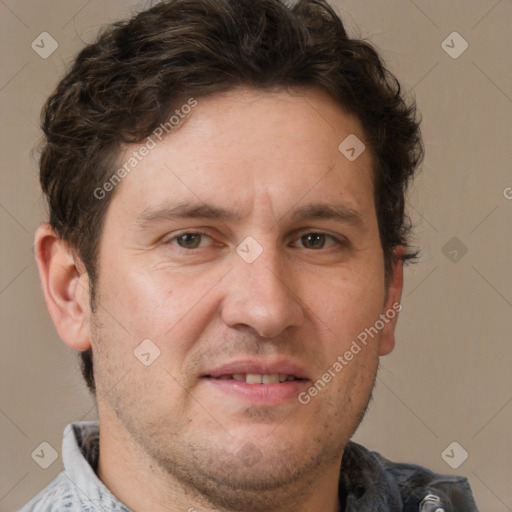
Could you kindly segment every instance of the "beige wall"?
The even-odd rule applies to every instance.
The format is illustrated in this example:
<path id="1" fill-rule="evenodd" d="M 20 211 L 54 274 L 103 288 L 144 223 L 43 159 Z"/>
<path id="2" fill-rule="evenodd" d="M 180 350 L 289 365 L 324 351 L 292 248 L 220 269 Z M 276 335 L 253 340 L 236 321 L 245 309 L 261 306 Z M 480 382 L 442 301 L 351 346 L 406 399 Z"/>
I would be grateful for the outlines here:
<path id="1" fill-rule="evenodd" d="M 416 240 L 423 254 L 420 264 L 407 270 L 397 348 L 393 354 L 384 358 L 372 405 L 356 437 L 361 442 L 395 460 L 412 461 L 442 472 L 468 475 L 482 511 L 503 512 L 512 511 L 512 438 L 512 271 L 512 165 L 512 37 L 512 2 L 491 0 L 388 0 L 376 2 L 349 0 L 334 3 L 351 31 L 377 44 L 407 90 L 414 92 L 422 114 L 427 154 L 423 170 L 410 196 L 410 211 L 418 226 Z M 5 0 L 0 3 L 1 41 L 0 89 L 2 164 L 0 211 L 3 250 L 0 281 L 3 337 L 0 377 L 0 511 L 13 511 L 50 481 L 61 469 L 60 459 L 44 471 L 31 458 L 32 451 L 46 441 L 60 453 L 62 429 L 68 422 L 95 417 L 95 408 L 82 383 L 74 354 L 58 339 L 45 309 L 32 253 L 33 230 L 44 218 L 35 162 L 29 153 L 39 137 L 38 122 L 39 109 L 72 55 L 86 42 L 91 41 L 100 26 L 150 2 L 111 0 Z M 45 60 L 31 48 L 31 42 L 45 30 L 58 42 L 58 49 Z M 467 460 L 453 471 L 440 455 L 455 440 L 470 454 Z M 470 44 L 467 50 L 455 60 L 440 45 L 455 30 Z M 447 39 L 452 51 L 460 50 L 462 41 Z M 462 245 L 468 252 L 456 263 L 449 258 L 460 257 Z M 458 459 L 460 449 L 456 447 L 452 461 Z"/>

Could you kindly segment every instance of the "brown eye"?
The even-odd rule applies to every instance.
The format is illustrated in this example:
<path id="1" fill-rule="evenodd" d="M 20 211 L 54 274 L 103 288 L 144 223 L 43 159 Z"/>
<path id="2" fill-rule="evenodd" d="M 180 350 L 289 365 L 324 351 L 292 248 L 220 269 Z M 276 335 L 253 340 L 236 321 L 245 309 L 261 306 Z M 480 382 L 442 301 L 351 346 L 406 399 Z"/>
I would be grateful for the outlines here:
<path id="1" fill-rule="evenodd" d="M 318 251 L 323 250 L 333 249 L 338 246 L 340 248 L 347 247 L 347 240 L 343 237 L 339 238 L 331 234 L 320 232 L 309 232 L 299 236 L 296 240 L 293 245 L 300 248 L 314 250 Z"/>
<path id="2" fill-rule="evenodd" d="M 320 249 L 324 248 L 326 241 L 326 235 L 319 233 L 309 233 L 301 237 L 301 241 L 304 247 L 314 249 Z"/>
<path id="3" fill-rule="evenodd" d="M 188 249 L 193 249 L 199 247 L 201 240 L 201 234 L 195 233 L 186 233 L 175 238 L 178 245 L 183 248 Z"/>

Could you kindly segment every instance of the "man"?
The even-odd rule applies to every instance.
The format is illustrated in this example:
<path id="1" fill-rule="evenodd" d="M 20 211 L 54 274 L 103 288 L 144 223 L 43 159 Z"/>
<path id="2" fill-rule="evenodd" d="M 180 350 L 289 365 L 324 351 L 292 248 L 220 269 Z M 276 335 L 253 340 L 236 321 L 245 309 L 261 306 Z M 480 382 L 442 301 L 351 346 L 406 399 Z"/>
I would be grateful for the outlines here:
<path id="1" fill-rule="evenodd" d="M 392 350 L 401 297 L 403 263 L 415 257 L 408 244 L 409 225 L 404 214 L 404 195 L 424 152 L 414 108 L 400 96 L 398 84 L 368 44 L 348 38 L 340 20 L 324 1 L 302 1 L 290 8 L 276 0 L 173 0 L 161 3 L 126 22 L 113 25 L 81 53 L 44 108 L 43 123 L 45 141 L 41 157 L 41 184 L 49 202 L 50 218 L 36 233 L 36 255 L 47 305 L 61 339 L 81 354 L 84 377 L 97 400 L 99 421 L 68 425 L 63 440 L 64 472 L 22 509 L 26 511 L 94 510 L 335 512 L 340 511 L 477 511 L 466 479 L 436 474 L 416 465 L 394 464 L 350 441 L 366 410 L 375 381 L 379 358 Z"/>

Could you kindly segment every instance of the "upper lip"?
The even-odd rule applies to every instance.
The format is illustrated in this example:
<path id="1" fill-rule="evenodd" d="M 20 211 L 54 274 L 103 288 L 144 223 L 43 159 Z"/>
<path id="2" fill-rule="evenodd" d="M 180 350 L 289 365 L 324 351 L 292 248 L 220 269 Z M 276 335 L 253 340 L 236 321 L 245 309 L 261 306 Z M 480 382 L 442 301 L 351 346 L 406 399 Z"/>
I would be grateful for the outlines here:
<path id="1" fill-rule="evenodd" d="M 273 361 L 257 360 L 240 360 L 228 362 L 210 369 L 205 372 L 203 377 L 210 377 L 217 378 L 224 375 L 243 374 L 259 374 L 263 375 L 280 374 L 293 376 L 298 379 L 309 379 L 303 367 L 289 360 L 282 359 Z"/>

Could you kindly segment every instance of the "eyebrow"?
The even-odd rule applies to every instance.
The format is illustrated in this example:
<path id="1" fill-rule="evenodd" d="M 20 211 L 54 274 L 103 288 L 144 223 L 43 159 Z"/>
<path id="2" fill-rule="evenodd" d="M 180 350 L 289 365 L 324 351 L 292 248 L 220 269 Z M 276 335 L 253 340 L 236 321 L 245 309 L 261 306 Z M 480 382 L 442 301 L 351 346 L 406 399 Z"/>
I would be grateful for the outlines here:
<path id="1" fill-rule="evenodd" d="M 151 224 L 162 222 L 188 218 L 203 219 L 215 219 L 221 221 L 238 221 L 242 217 L 237 213 L 224 207 L 220 207 L 203 203 L 199 204 L 187 202 L 188 203 L 180 203 L 174 206 L 166 205 L 162 205 L 147 208 L 136 217 L 135 221 L 136 227 L 144 228 Z"/>
<path id="2" fill-rule="evenodd" d="M 234 222 L 239 221 L 243 218 L 239 213 L 224 207 L 203 203 L 197 203 L 185 202 L 173 206 L 167 205 L 159 205 L 147 208 L 136 217 L 135 225 L 140 228 L 145 228 L 152 224 L 182 219 L 194 219 L 217 220 L 221 222 Z M 296 222 L 308 220 L 333 220 L 364 230 L 366 224 L 359 212 L 347 205 L 322 203 L 316 203 L 300 207 L 291 213 L 291 219 Z"/>
<path id="3" fill-rule="evenodd" d="M 317 204 L 312 204 L 301 207 L 292 214 L 293 220 L 298 221 L 317 219 L 333 220 L 347 224 L 359 229 L 363 229 L 365 225 L 363 218 L 358 211 L 346 205 L 338 204 L 327 204 L 319 203 Z"/>

